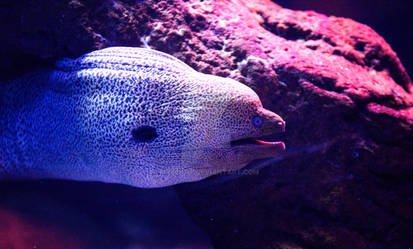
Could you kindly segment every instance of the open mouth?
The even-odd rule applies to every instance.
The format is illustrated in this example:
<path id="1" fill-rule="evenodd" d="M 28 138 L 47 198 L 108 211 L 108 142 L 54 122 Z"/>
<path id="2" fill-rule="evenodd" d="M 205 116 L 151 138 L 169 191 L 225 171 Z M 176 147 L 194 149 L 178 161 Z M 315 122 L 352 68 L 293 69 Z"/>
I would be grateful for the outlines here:
<path id="1" fill-rule="evenodd" d="M 282 135 L 278 133 L 268 136 L 267 136 L 260 138 L 247 138 L 231 141 L 231 147 L 240 146 L 252 146 L 273 147 L 285 147 L 284 143 L 282 141 L 278 141 L 278 140 Z M 267 141 L 270 140 L 272 141 Z"/>

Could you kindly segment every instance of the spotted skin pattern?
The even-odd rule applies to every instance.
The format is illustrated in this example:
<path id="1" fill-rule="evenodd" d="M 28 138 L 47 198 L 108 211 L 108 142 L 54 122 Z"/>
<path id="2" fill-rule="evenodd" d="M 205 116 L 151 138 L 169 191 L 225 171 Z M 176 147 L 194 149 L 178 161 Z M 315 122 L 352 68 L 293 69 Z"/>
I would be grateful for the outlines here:
<path id="1" fill-rule="evenodd" d="M 255 92 L 246 86 L 232 79 L 199 73 L 181 61 L 167 54 L 150 49 L 123 47 L 114 47 L 92 52 L 75 59 L 62 59 L 56 63 L 55 69 L 32 73 L 2 86 L 0 102 L 2 107 L 0 111 L 0 179 L 50 178 L 98 181 L 126 184 L 139 187 L 160 187 L 190 181 L 196 181 L 220 172 L 242 168 L 254 159 L 271 156 L 279 149 L 253 146 L 231 146 L 230 141 L 250 137 L 257 137 L 269 134 L 280 129 L 280 122 L 285 125 L 280 117 L 264 108 Z M 132 135 L 132 130 L 144 126 L 155 128 L 157 136 L 149 141 L 138 141 Z M 252 120 L 259 115 L 263 121 L 263 126 L 259 128 L 253 127 Z"/>

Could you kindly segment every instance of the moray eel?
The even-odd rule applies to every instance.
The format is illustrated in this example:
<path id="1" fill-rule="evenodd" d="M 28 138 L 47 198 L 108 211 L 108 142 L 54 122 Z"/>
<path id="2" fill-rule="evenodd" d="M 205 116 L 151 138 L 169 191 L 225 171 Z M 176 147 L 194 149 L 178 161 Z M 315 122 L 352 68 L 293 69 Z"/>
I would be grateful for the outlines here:
<path id="1" fill-rule="evenodd" d="M 232 79 L 200 73 L 174 57 L 156 50 L 125 47 L 111 47 L 86 54 L 76 59 L 63 59 L 57 62 L 54 69 L 29 74 L 1 86 L 0 135 L 0 179 L 27 179 L 50 178 L 120 183 L 144 188 L 159 187 L 185 182 L 196 181 L 221 172 L 240 169 L 255 159 L 272 157 L 285 150 L 284 142 L 263 142 L 260 137 L 284 131 L 285 123 L 277 114 L 265 109 L 256 93 L 248 87 Z"/>

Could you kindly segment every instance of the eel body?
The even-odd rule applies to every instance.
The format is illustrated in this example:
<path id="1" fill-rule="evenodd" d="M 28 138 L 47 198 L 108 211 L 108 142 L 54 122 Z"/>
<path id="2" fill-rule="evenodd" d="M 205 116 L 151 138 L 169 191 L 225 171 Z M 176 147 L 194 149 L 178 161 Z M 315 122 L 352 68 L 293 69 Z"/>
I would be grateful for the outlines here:
<path id="1" fill-rule="evenodd" d="M 196 181 L 221 172 L 240 169 L 255 159 L 271 157 L 284 150 L 283 142 L 264 142 L 256 138 L 284 130 L 285 122 L 276 114 L 263 108 L 258 96 L 252 89 L 234 80 L 197 72 L 181 61 L 167 54 L 150 49 L 123 47 L 114 47 L 92 52 L 75 59 L 63 59 L 57 62 L 54 69 L 31 73 L 1 86 L 0 105 L 0 179 L 50 178 L 107 182 L 126 184 L 139 187 L 160 187 L 185 182 Z"/>

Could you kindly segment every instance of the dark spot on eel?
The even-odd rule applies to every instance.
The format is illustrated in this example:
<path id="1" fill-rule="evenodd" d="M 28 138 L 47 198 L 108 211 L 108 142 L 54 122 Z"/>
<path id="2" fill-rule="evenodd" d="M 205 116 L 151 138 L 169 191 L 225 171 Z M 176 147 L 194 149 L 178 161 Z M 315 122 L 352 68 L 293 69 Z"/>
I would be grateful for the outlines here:
<path id="1" fill-rule="evenodd" d="M 132 130 L 132 135 L 134 139 L 138 142 L 150 142 L 155 139 L 158 135 L 155 128 L 151 126 L 141 126 L 137 128 Z"/>

